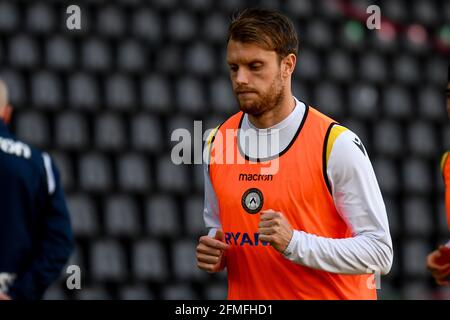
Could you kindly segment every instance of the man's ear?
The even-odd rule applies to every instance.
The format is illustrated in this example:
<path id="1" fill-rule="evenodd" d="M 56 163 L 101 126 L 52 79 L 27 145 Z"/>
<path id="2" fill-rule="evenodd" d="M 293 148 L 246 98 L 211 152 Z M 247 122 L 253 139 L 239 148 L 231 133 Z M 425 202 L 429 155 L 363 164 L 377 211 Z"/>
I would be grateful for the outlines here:
<path id="1" fill-rule="evenodd" d="M 296 63 L 297 58 L 296 55 L 291 53 L 292 54 L 289 54 L 285 57 L 283 58 L 282 62 L 283 74 L 285 77 L 289 76 L 293 73 L 295 69 Z"/>
<path id="2" fill-rule="evenodd" d="M 6 124 L 9 124 L 11 120 L 13 109 L 9 104 L 2 108 L 0 112 L 0 116 Z"/>

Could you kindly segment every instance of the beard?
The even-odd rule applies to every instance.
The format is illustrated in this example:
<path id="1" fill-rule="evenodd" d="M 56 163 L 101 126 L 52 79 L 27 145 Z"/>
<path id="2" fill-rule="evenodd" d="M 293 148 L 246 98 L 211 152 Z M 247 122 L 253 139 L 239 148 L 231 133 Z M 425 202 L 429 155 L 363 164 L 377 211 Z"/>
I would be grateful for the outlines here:
<path id="1" fill-rule="evenodd" d="M 257 116 L 275 108 L 280 104 L 284 97 L 284 86 L 282 85 L 281 76 L 275 78 L 267 91 L 263 93 L 253 91 L 256 93 L 251 94 L 251 97 L 245 97 L 241 98 L 237 93 L 236 96 L 239 106 L 240 110 L 250 115 Z M 247 90 L 245 89 L 238 89 L 241 90 Z"/>

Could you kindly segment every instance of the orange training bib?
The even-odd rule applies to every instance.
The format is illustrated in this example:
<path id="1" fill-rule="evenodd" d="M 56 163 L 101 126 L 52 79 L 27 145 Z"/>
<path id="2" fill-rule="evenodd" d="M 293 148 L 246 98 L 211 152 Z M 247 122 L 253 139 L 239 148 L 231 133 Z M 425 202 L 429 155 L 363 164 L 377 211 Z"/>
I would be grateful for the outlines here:
<path id="1" fill-rule="evenodd" d="M 291 144 L 273 161 L 277 161 L 278 171 L 271 173 L 264 173 L 263 168 L 268 168 L 271 161 L 252 161 L 246 158 L 239 149 L 236 135 L 224 144 L 227 132 L 240 128 L 243 112 L 237 113 L 220 126 L 212 143 L 211 151 L 210 176 L 219 204 L 220 218 L 226 241 L 231 246 L 226 252 L 226 259 L 228 275 L 228 299 L 376 299 L 376 291 L 373 285 L 373 275 L 342 275 L 313 269 L 290 261 L 269 245 L 259 240 L 258 229 L 259 215 L 262 210 L 272 209 L 283 213 L 294 229 L 324 237 L 337 239 L 351 237 L 351 230 L 336 210 L 326 176 L 325 158 L 327 138 L 330 129 L 335 122 L 311 107 L 307 107 L 303 121 Z M 229 163 L 225 159 L 231 159 L 230 152 L 234 158 L 234 163 Z"/>

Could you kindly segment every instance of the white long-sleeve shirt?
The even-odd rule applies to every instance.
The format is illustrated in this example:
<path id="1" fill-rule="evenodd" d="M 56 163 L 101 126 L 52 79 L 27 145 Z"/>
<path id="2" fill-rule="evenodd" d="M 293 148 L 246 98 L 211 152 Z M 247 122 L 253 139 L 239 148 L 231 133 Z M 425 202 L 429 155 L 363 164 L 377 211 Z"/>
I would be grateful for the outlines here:
<path id="1" fill-rule="evenodd" d="M 347 130 L 338 136 L 332 147 L 327 164 L 327 174 L 331 187 L 332 195 L 336 209 L 352 230 L 353 235 L 349 238 L 337 239 L 327 238 L 307 233 L 303 231 L 295 230 L 288 246 L 283 253 L 284 257 L 294 262 L 313 268 L 329 272 L 344 274 L 351 274 L 376 273 L 385 274 L 389 272 L 393 259 L 393 250 L 386 211 L 376 177 L 367 153 L 356 134 Z M 263 158 L 277 154 L 289 145 L 302 121 L 306 106 L 295 98 L 296 106 L 289 116 L 271 128 L 265 129 L 257 129 L 250 122 L 247 115 L 244 115 L 240 134 L 249 129 L 257 130 L 258 136 L 270 135 L 275 133 L 279 135 L 279 149 L 270 148 L 255 150 L 245 149 L 242 141 L 238 139 L 242 150 L 251 158 Z M 204 220 L 210 236 L 214 236 L 217 229 L 221 228 L 220 223 L 218 201 L 208 173 L 208 165 L 204 164 L 205 187 Z"/>

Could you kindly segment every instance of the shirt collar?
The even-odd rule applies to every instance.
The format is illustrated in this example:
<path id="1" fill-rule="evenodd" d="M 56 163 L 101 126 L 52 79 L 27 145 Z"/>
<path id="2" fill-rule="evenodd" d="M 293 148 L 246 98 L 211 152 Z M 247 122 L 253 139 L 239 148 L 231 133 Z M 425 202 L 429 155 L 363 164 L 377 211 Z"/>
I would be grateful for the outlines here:
<path id="1" fill-rule="evenodd" d="M 295 101 L 295 106 L 294 108 L 288 116 L 280 122 L 276 124 L 271 127 L 262 129 L 255 127 L 250 121 L 248 117 L 248 114 L 245 114 L 243 121 L 247 122 L 246 123 L 246 127 L 249 128 L 256 130 L 256 131 L 261 133 L 268 132 L 273 129 L 280 130 L 292 123 L 292 119 L 298 117 L 299 115 L 300 119 L 299 123 L 302 123 L 301 122 L 303 118 L 305 107 L 302 101 L 301 103 L 297 98 L 293 96 L 293 97 Z"/>

